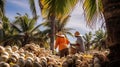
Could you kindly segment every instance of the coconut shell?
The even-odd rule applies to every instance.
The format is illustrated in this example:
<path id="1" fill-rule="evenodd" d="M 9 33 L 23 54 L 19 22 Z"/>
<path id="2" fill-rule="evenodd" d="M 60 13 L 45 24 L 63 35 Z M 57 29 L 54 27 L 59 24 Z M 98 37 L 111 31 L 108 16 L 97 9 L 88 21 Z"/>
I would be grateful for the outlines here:
<path id="1" fill-rule="evenodd" d="M 10 65 L 9 64 L 4 62 L 0 62 L 0 67 L 10 67 Z"/>

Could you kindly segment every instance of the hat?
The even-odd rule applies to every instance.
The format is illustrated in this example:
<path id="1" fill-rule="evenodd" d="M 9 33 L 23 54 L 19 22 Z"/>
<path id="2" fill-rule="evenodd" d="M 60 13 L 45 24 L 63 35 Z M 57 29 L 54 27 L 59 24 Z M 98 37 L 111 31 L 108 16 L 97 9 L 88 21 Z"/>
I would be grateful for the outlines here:
<path id="1" fill-rule="evenodd" d="M 80 36 L 80 34 L 77 30 L 74 34 L 76 36 Z"/>
<path id="2" fill-rule="evenodd" d="M 64 37 L 64 35 L 61 31 L 56 34 L 57 36 Z"/>

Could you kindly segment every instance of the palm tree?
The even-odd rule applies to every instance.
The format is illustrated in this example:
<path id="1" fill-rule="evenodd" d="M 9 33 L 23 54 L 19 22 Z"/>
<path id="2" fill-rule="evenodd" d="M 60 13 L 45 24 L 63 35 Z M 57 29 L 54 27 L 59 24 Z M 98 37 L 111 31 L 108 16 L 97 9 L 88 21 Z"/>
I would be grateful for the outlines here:
<path id="1" fill-rule="evenodd" d="M 28 18 L 30 17 L 26 14 L 23 16 L 21 16 L 20 13 L 18 17 L 17 15 L 15 22 L 14 20 L 14 24 L 13 27 L 18 31 L 19 35 L 21 35 L 22 38 L 23 36 L 22 45 L 23 46 L 28 43 L 30 43 L 31 40 L 35 40 L 33 39 L 37 37 L 35 36 L 39 35 L 40 33 L 40 30 L 38 29 L 41 25 L 40 24 L 36 26 L 35 27 L 36 21 L 38 19 L 34 18 Z M 37 39 L 38 38 L 39 38 L 38 36 Z M 39 34 L 38 34 L 38 33 L 39 33 Z"/>
<path id="2" fill-rule="evenodd" d="M 65 27 L 67 23 L 67 21 L 68 21 L 70 16 L 69 16 L 65 18 L 61 21 L 57 20 L 55 23 L 55 34 L 59 32 L 60 31 L 64 33 L 66 35 L 68 35 L 73 36 L 71 32 L 70 31 L 75 29 L 71 28 Z M 44 25 L 42 26 L 47 27 L 46 30 L 43 31 L 47 33 L 44 34 L 48 34 L 49 38 L 51 35 L 51 34 L 50 30 L 51 32 L 50 23 L 46 21 L 47 22 L 44 22 L 40 25 Z"/>
<path id="3" fill-rule="evenodd" d="M 105 32 L 101 29 L 99 29 L 99 30 L 95 32 L 94 36 L 95 36 L 93 40 L 93 41 L 95 44 L 95 48 L 98 48 L 100 51 L 103 47 L 104 50 L 106 48 L 106 44 L 105 41 L 106 43 L 106 38 L 107 36 Z"/>
<path id="4" fill-rule="evenodd" d="M 120 32 L 118 31 L 120 31 L 119 26 L 120 28 L 119 20 L 120 22 L 119 16 L 120 18 L 120 8 L 118 7 L 120 3 L 120 1 L 118 0 L 109 0 L 111 1 L 107 0 L 102 0 L 104 11 L 103 12 L 106 23 L 107 30 L 108 34 L 108 39 L 110 43 L 109 45 L 114 45 L 112 44 L 119 43 L 120 45 L 120 37 L 119 39 L 120 35 L 119 37 Z"/>
<path id="5" fill-rule="evenodd" d="M 111 48 L 114 48 L 109 50 L 112 52 L 108 55 L 111 55 L 112 57 L 110 58 L 117 58 L 112 60 L 115 60 L 120 59 L 119 57 L 120 53 L 119 54 L 120 47 L 119 49 L 120 44 L 119 46 L 120 42 L 120 34 L 119 36 L 120 32 L 120 28 L 119 30 L 120 24 L 119 25 L 120 19 L 119 20 L 120 15 L 120 8 L 117 6 L 120 6 L 120 0 L 85 0 L 84 3 L 83 8 L 84 6 L 84 10 L 86 17 L 86 19 L 89 25 L 92 24 L 95 24 L 93 23 L 96 19 L 97 18 L 102 16 L 102 18 L 104 18 L 106 26 L 107 32 L 108 37 L 107 35 L 108 46 Z M 94 21 L 91 23 L 90 22 L 90 21 Z M 112 53 L 115 53 L 115 55 L 113 54 Z M 118 48 L 115 48 L 116 47 Z"/>
<path id="6" fill-rule="evenodd" d="M 0 31 L 0 44 L 4 46 L 11 45 L 16 45 L 14 44 L 20 45 L 21 43 L 19 38 L 17 38 L 21 36 L 16 35 L 17 33 L 13 27 L 12 26 L 12 22 L 11 24 L 8 18 L 4 16 L 2 19 L 2 27 Z"/>
<path id="7" fill-rule="evenodd" d="M 64 1 L 54 0 L 39 0 L 39 4 L 43 18 L 44 18 L 48 20 L 49 20 L 50 25 L 51 29 L 50 27 L 51 31 L 50 30 L 51 33 L 50 42 L 51 40 L 50 45 L 50 49 L 53 50 L 54 50 L 53 46 L 54 48 L 54 43 L 55 29 L 55 22 L 57 18 L 57 20 L 61 19 L 61 20 L 65 18 L 65 17 L 69 15 L 74 6 L 74 4 L 75 6 L 78 0 L 64 0 L 66 1 L 62 0 Z"/>
<path id="8" fill-rule="evenodd" d="M 5 38 L 10 34 L 8 33 L 10 30 L 10 26 L 9 21 L 7 17 L 5 17 L 1 19 L 1 23 L 0 36 L 0 43 L 4 43 L 2 42 L 4 39 Z"/>
<path id="9" fill-rule="evenodd" d="M 75 29 L 71 28 L 66 27 L 66 26 L 68 22 L 67 21 L 69 20 L 70 16 L 69 15 L 65 18 L 61 20 L 63 21 L 59 20 L 57 21 L 55 26 L 56 32 L 57 33 L 60 31 L 64 33 L 66 37 L 66 35 L 68 35 L 73 36 L 71 32 L 70 31 Z"/>
<path id="10" fill-rule="evenodd" d="M 91 45 L 92 45 L 92 36 L 93 38 L 92 32 L 87 33 L 89 34 L 86 33 L 84 37 L 83 35 L 83 37 L 85 41 L 85 45 L 87 50 L 89 50 Z"/>
<path id="11" fill-rule="evenodd" d="M 0 0 L 0 18 L 2 18 L 4 16 L 5 10 L 5 0 Z M 0 19 L 0 20 L 1 20 L 2 19 Z"/>
<path id="12" fill-rule="evenodd" d="M 5 10 L 5 0 L 0 0 L 0 29 L 2 28 L 2 20 L 4 16 Z M 0 35 L 2 34 L 1 32 Z M 0 31 L 1 31 L 2 30 L 0 30 Z"/>
<path id="13" fill-rule="evenodd" d="M 48 40 L 49 42 L 49 37 L 48 37 L 46 32 L 44 31 L 39 31 L 37 32 L 33 35 L 28 38 L 31 39 L 31 42 L 39 45 L 40 47 L 49 48 L 49 47 L 48 43 L 49 44 Z"/>

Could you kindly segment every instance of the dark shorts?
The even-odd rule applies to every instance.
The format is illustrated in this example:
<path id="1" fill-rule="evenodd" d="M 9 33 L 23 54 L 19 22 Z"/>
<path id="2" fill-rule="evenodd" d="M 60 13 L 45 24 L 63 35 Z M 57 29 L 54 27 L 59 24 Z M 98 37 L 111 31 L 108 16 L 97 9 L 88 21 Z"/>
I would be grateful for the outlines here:
<path id="1" fill-rule="evenodd" d="M 68 55 L 69 53 L 68 48 L 66 48 L 62 50 L 61 49 L 59 53 L 60 57 L 63 57 Z"/>

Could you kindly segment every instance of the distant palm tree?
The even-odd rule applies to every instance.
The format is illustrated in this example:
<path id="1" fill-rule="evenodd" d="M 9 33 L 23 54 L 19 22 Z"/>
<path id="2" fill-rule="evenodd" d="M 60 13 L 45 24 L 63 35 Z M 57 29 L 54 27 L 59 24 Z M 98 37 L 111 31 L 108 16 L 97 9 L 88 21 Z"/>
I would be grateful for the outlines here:
<path id="1" fill-rule="evenodd" d="M 40 24 L 36 26 L 35 27 L 36 21 L 38 19 L 32 18 L 28 18 L 30 17 L 26 14 L 23 16 L 21 16 L 20 14 L 16 17 L 16 21 L 15 19 L 13 27 L 18 31 L 19 35 L 21 35 L 23 38 L 22 46 L 23 46 L 28 43 L 30 43 L 30 41 L 34 39 L 34 37 L 35 39 L 37 35 L 41 34 L 40 33 L 40 30 L 38 29 L 41 25 Z M 38 36 L 37 38 L 39 38 Z M 38 33 L 39 33 L 40 34 L 38 34 Z"/>
<path id="2" fill-rule="evenodd" d="M 105 41 L 106 43 L 106 38 L 107 36 L 105 32 L 103 30 L 99 29 L 99 30 L 95 32 L 94 36 L 96 37 L 93 39 L 95 44 L 95 48 L 98 48 L 100 51 L 103 47 L 105 49 L 106 48 L 106 44 Z"/>
<path id="3" fill-rule="evenodd" d="M 84 37 L 83 35 L 83 37 L 85 41 L 86 50 L 89 50 L 90 48 L 91 45 L 92 47 L 92 39 L 93 37 L 92 32 L 88 32 L 90 33 L 86 33 Z"/>
<path id="4" fill-rule="evenodd" d="M 16 45 L 14 44 L 20 45 L 21 43 L 19 37 L 21 36 L 18 36 L 16 31 L 15 30 L 12 26 L 12 22 L 11 24 L 8 18 L 4 16 L 2 19 L 2 29 L 0 29 L 0 44 L 4 46 L 9 45 Z"/>

